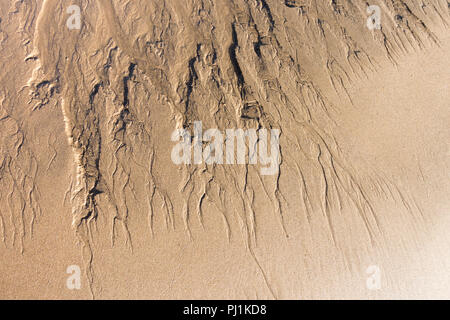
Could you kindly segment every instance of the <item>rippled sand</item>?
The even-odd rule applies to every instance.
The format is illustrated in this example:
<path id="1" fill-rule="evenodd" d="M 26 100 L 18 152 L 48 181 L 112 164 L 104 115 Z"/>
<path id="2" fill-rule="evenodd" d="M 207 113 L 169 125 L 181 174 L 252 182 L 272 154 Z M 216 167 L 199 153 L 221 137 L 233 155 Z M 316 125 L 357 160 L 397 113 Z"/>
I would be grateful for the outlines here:
<path id="1" fill-rule="evenodd" d="M 374 0 L 368 1 L 332 0 L 167 0 L 159 1 L 137 0 L 3 0 L 0 9 L 0 298 L 77 299 L 143 298 L 160 299 L 321 299 L 450 298 L 450 196 L 449 170 L 450 74 L 449 3 L 445 0 Z M 280 129 L 280 166 L 275 175 L 261 175 L 261 164 L 175 164 L 172 160 L 172 131 L 183 128 L 192 133 L 197 120 L 207 129 Z M 379 5 L 381 29 L 369 30 L 367 5 Z M 68 283 L 68 266 L 79 266 L 81 288 L 71 290 Z M 71 5 L 80 7 L 80 30 L 74 23 Z"/>

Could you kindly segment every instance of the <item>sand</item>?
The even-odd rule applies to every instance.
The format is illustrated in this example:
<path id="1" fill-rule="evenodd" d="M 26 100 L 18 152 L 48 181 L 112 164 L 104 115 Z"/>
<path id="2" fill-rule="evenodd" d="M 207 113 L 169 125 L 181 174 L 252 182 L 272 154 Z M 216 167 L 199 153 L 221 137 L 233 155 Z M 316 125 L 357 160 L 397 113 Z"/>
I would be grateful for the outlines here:
<path id="1" fill-rule="evenodd" d="M 4 0 L 0 4 L 0 299 L 363 299 L 450 298 L 450 199 L 449 195 L 450 49 L 450 4 L 445 0 L 376 0 L 366 1 L 328 0 L 207 0 L 174 1 Z M 258 135 L 227 154 L 227 132 L 239 132 Z M 246 152 L 239 163 L 239 151 L 254 150 L 254 158 Z M 177 163 L 180 149 L 190 153 Z M 197 122 L 202 124 L 202 135 L 195 131 Z"/>

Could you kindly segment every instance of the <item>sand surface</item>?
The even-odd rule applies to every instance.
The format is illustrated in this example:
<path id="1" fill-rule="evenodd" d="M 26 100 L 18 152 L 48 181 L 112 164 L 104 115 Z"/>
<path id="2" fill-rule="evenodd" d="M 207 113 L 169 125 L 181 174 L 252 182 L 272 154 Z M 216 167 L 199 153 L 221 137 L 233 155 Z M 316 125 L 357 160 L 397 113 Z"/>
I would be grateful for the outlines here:
<path id="1" fill-rule="evenodd" d="M 154 0 L 1 0 L 0 5 L 0 299 L 363 299 L 450 298 L 450 181 L 450 67 L 450 4 L 445 0 Z M 201 121 L 203 132 L 213 128 L 220 133 L 240 129 L 259 133 L 256 164 L 246 157 L 244 163 L 230 163 L 217 159 L 220 138 L 216 135 L 209 141 L 195 141 L 195 125 Z M 183 130 L 201 151 L 211 150 L 212 160 L 175 164 L 173 151 L 179 141 L 172 139 L 176 129 Z M 379 28 L 371 28 L 370 16 L 378 11 L 366 11 L 369 5 L 379 8 Z M 279 139 L 265 140 L 260 132 L 279 133 Z M 265 146 L 269 161 L 263 163 L 261 153 Z"/>

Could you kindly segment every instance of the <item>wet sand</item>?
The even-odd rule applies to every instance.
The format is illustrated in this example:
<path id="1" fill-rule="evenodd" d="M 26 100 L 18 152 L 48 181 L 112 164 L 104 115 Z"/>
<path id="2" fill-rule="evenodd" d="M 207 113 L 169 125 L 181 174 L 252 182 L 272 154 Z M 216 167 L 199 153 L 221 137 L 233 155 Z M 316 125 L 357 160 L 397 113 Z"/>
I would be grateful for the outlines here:
<path id="1" fill-rule="evenodd" d="M 450 71 L 449 5 L 447 1 L 373 0 L 370 4 L 380 7 L 380 29 L 369 29 L 367 5 L 362 2 L 338 0 L 166 1 L 7 0 L 0 3 L 0 273 L 0 299 L 359 299 L 450 298 L 449 173 Z M 247 157 L 244 164 L 200 161 L 179 164 L 173 162 L 173 130 L 184 130 L 195 139 L 195 122 L 201 122 L 204 134 L 209 128 L 225 134 L 226 130 L 280 131 L 277 170 L 264 175 L 259 138 L 256 164 Z M 198 144 L 202 151 L 219 146 L 216 139 Z M 68 266 L 79 266 L 80 279 L 71 282 L 78 274 L 67 274 Z"/>

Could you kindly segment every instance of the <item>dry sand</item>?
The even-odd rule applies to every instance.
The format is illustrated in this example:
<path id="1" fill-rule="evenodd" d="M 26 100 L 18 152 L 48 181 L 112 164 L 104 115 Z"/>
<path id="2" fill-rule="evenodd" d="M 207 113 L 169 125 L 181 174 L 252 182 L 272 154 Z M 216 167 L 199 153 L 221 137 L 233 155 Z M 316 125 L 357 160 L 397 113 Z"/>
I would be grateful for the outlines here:
<path id="1" fill-rule="evenodd" d="M 449 3 L 445 0 L 223 0 L 158 1 L 138 0 L 1 0 L 0 13 L 0 298 L 7 299 L 312 299 L 450 298 L 450 189 L 449 176 L 450 68 Z M 197 120 L 207 129 L 280 129 L 280 167 L 274 175 L 261 175 L 261 164 L 175 164 L 171 159 L 173 130 L 184 128 L 191 133 Z M 369 30 L 367 5 L 379 5 L 381 29 Z M 69 266 L 80 266 L 80 289 L 70 287 L 78 282 L 67 271 Z M 80 7 L 80 30 L 76 28 L 76 11 L 66 12 L 71 4 Z"/>

